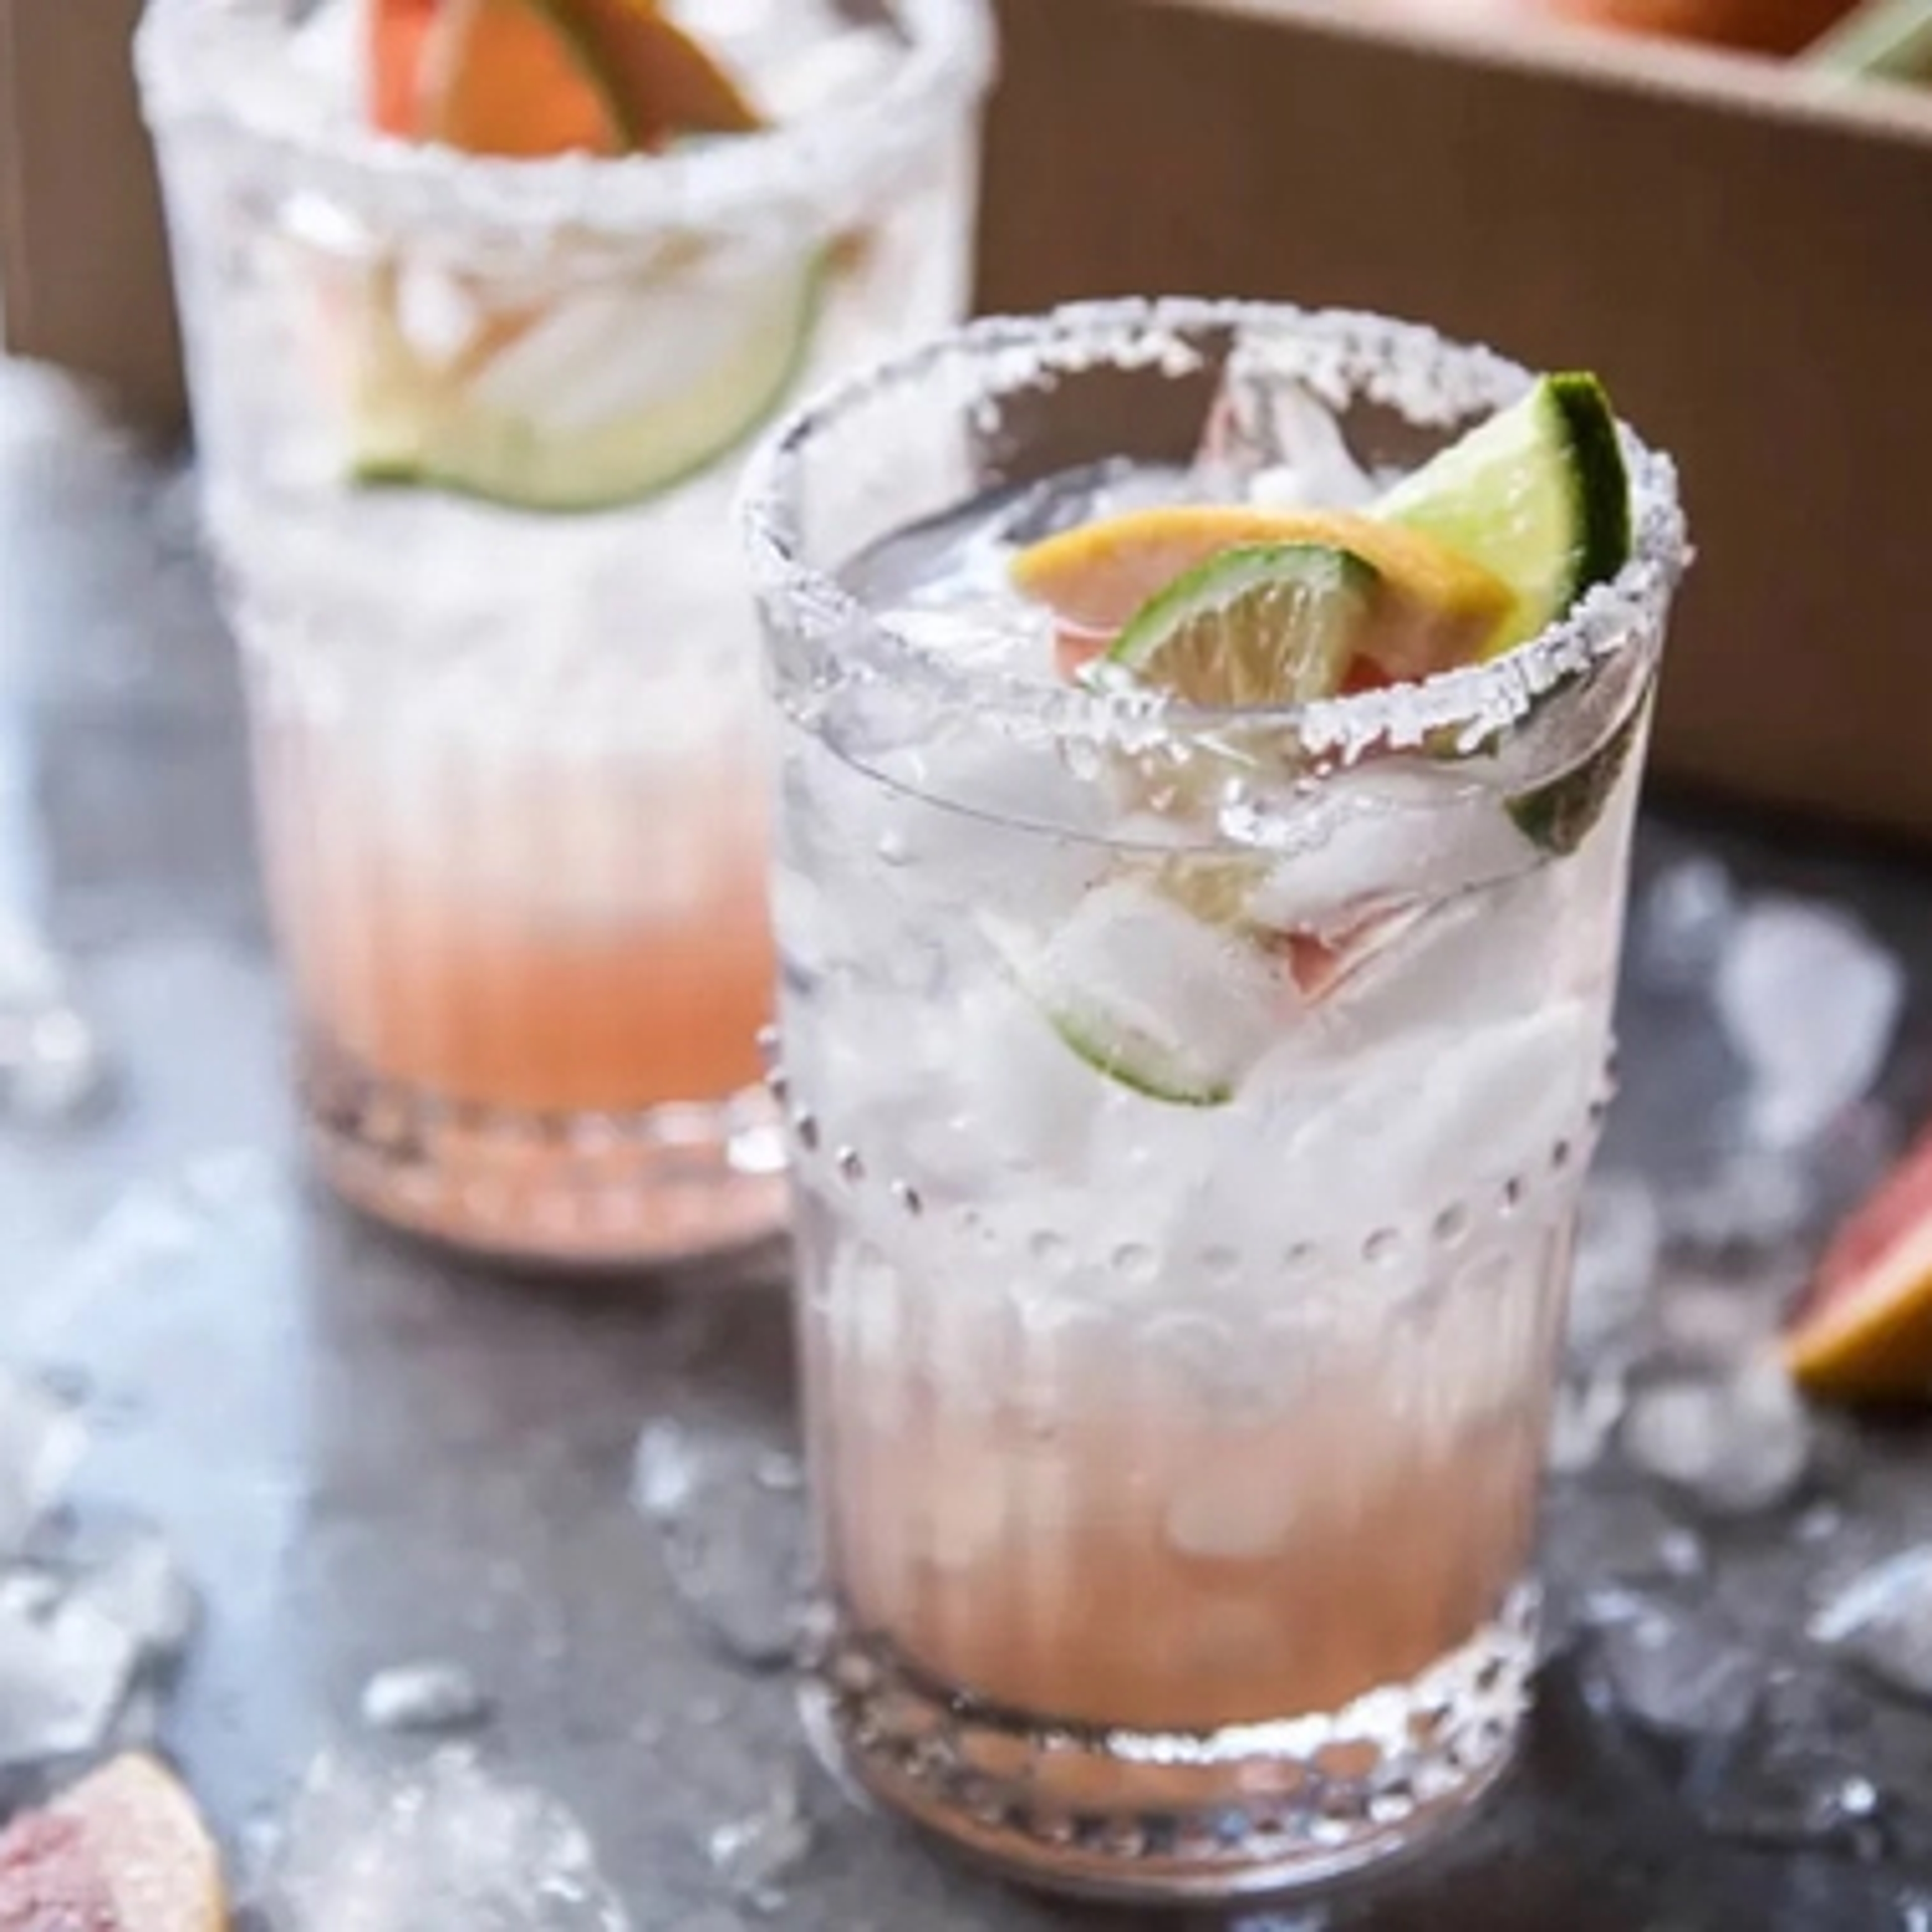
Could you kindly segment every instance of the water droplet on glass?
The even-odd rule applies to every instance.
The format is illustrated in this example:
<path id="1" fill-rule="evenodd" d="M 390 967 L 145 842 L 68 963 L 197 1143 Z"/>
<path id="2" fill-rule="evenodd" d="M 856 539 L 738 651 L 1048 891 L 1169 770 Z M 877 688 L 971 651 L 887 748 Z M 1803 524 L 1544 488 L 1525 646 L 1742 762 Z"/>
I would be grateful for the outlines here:
<path id="1" fill-rule="evenodd" d="M 1114 1268 L 1125 1280 L 1144 1284 L 1153 1281 L 1158 1270 L 1158 1258 L 1154 1250 L 1142 1243 L 1124 1244 L 1114 1250 L 1112 1258 Z"/>

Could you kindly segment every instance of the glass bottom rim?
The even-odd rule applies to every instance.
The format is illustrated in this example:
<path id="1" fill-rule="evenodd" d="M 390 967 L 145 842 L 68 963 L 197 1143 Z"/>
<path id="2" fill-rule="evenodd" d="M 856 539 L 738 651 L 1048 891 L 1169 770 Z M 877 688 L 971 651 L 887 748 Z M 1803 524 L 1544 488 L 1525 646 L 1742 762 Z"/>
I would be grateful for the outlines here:
<path id="1" fill-rule="evenodd" d="M 1236 1728 L 1208 1737 L 1157 1736 L 1025 1720 L 943 1684 L 835 1612 L 801 1696 L 802 1718 L 814 1751 L 848 1792 L 896 1813 L 967 1860 L 1028 1887 L 1072 1897 L 1154 1904 L 1282 1897 L 1316 1890 L 1426 1850 L 1478 1808 L 1510 1771 L 1522 1732 L 1535 1646 L 1536 1590 L 1526 1583 L 1512 1594 L 1498 1618 L 1410 1683 L 1379 1690 L 1329 1720 L 1334 1734 L 1318 1744 L 1318 1716 Z M 1384 1720 L 1376 1762 L 1364 1762 L 1366 1740 L 1348 1729 L 1355 1714 L 1373 1707 Z"/>
<path id="2" fill-rule="evenodd" d="M 768 1096 L 753 1088 L 714 1102 L 683 1102 L 628 1112 L 543 1112 L 457 1101 L 379 1073 L 313 1033 L 299 1041 L 296 1075 L 307 1144 L 326 1182 L 353 1208 L 406 1232 L 482 1258 L 577 1273 L 619 1273 L 745 1252 L 782 1237 L 790 1219 L 783 1148 Z"/>

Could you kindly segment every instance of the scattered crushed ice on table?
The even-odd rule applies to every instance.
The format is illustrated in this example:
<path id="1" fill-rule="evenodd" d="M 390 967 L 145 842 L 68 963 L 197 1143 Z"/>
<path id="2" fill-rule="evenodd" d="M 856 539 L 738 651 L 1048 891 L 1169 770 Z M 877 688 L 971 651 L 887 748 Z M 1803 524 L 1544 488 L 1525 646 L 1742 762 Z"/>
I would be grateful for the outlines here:
<path id="1" fill-rule="evenodd" d="M 1644 1315 L 1658 1273 L 1663 1243 L 1663 1219 L 1649 1186 L 1632 1175 L 1606 1173 L 1593 1178 L 1585 1193 L 1574 1254 L 1570 1318 L 1571 1353 L 1588 1358 L 1625 1337 Z"/>
<path id="2" fill-rule="evenodd" d="M 1602 1684 L 1614 1711 L 1651 1731 L 1666 1736 L 1709 1738 L 1740 1732 L 1758 1708 L 1764 1665 L 1732 1633 L 1708 1618 L 1631 1592 L 1622 1592 L 1616 1602 L 1598 1604 L 1594 1620 L 1599 1627 L 1598 1659 Z"/>
<path id="3" fill-rule="evenodd" d="M 1820 1852 L 1868 1862 L 1882 1856 L 1888 1847 L 1889 1798 L 1880 1785 L 1839 1752 L 1813 1746 L 1761 1725 L 1742 1748 L 1726 1754 L 1720 1767 L 1690 1795 L 1701 1823 L 1715 1837 L 1761 1848 Z"/>
<path id="4" fill-rule="evenodd" d="M 1735 1372 L 1707 1377 L 1678 1377 L 1653 1383 L 1634 1394 L 1621 1433 L 1622 1454 L 1634 1466 L 1667 1484 L 1710 1515 L 1745 1516 L 1773 1510 L 1795 1496 L 1809 1472 L 1814 1447 L 1809 1414 L 1778 1364 L 1769 1358 L 1754 1361 Z"/>
<path id="5" fill-rule="evenodd" d="M 1808 1628 L 1815 1641 L 1828 1646 L 1888 1688 L 1908 1698 L 1932 1703 L 1932 1545 L 1897 1554 L 1865 1570 L 1840 1589 L 1815 1616 Z"/>
<path id="6" fill-rule="evenodd" d="M 429 1660 L 406 1663 L 379 1670 L 364 1684 L 359 1702 L 363 1723 L 374 1730 L 397 1732 L 447 1732 L 474 1727 L 487 1721 L 492 1712 L 492 1700 L 466 1666 L 452 1661 Z"/>
<path id="7" fill-rule="evenodd" d="M 1714 973 L 1739 913 L 1739 899 L 1736 889 L 1723 864 L 1706 856 L 1696 856 L 1675 862 L 1659 872 L 1640 901 L 1634 920 L 1638 958 L 1648 979 L 1660 987 L 1673 989 L 1701 985 Z"/>
<path id="8" fill-rule="evenodd" d="M 669 1576 L 684 1606 L 729 1658 L 749 1669 L 770 1670 L 790 1663 L 797 1648 L 809 1578 L 808 1534 L 796 1461 L 786 1454 L 721 1436 L 706 1436 L 671 1420 L 660 1419 L 643 1430 L 636 1450 L 633 1493 L 638 1509 L 655 1531 Z"/>
<path id="9" fill-rule="evenodd" d="M 272 1932 L 628 1932 L 628 1916 L 599 1871 L 592 1841 L 571 1812 L 547 1793 L 500 1778 L 461 1748 L 446 1746 L 412 1769 L 382 1772 L 333 1754 L 316 1761 L 294 1804 L 258 1901 Z"/>
<path id="10" fill-rule="evenodd" d="M 1792 1146 L 1811 1138 L 1870 1088 L 1882 1066 L 1903 1010 L 1906 987 L 1903 967 L 1858 922 L 1829 906 L 1784 898 L 1767 898 L 1750 905 L 1735 923 L 1718 963 L 1714 997 L 1725 1031 L 1750 1074 L 1749 1120 L 1756 1135 L 1769 1146 Z"/>
<path id="11" fill-rule="evenodd" d="M 55 1507 L 86 1449 L 86 1432 L 76 1406 L 42 1382 L 0 1365 L 0 1558 L 19 1551 L 34 1528 Z"/>
<path id="12" fill-rule="evenodd" d="M 58 1126 L 83 1114 L 106 1091 L 110 1075 L 109 1058 L 92 1024 L 74 999 L 64 968 L 40 937 L 0 910 L 0 1119 L 36 1126 Z"/>
<path id="13" fill-rule="evenodd" d="M 1575 1477 L 1592 1468 L 1602 1459 L 1625 1412 L 1629 1392 L 1624 1372 L 1619 1366 L 1588 1370 L 1563 1380 L 1556 1390 L 1551 1414 L 1545 1465 L 1553 1474 Z"/>
<path id="14" fill-rule="evenodd" d="M 785 1880 L 808 1857 L 815 1839 L 813 1827 L 806 1810 L 798 1771 L 792 1767 L 776 1780 L 756 1810 L 716 1826 L 710 1834 L 706 1848 L 712 1867 L 732 1893 L 768 1916 L 784 1909 Z"/>

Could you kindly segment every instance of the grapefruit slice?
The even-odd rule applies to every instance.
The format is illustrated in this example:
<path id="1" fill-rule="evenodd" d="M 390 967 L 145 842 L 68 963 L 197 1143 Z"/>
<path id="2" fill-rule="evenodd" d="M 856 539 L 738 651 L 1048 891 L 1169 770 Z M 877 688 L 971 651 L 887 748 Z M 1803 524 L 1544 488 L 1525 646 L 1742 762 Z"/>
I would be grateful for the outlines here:
<path id="1" fill-rule="evenodd" d="M 17 1816 L 0 1838 L 0 1932 L 56 1932 L 56 1928 L 87 1928 L 87 1932 L 224 1932 L 228 1912 L 218 1856 L 192 1798 L 170 1773 L 151 1756 L 131 1754 L 112 1760 L 45 1808 Z"/>
<path id="2" fill-rule="evenodd" d="M 606 157 L 628 152 L 635 143 L 626 106 L 569 16 L 556 0 L 446 0 L 421 51 L 416 130 L 422 136 L 476 155 L 530 160 L 578 151 Z"/>
<path id="3" fill-rule="evenodd" d="M 1793 1378 L 1810 1394 L 1851 1401 L 1926 1397 L 1932 1394 L 1932 1130 L 1921 1136 L 1902 1161 L 1844 1223 L 1822 1258 L 1811 1290 L 1786 1333 L 1784 1355 Z"/>
<path id="4" fill-rule="evenodd" d="M 1472 658 L 1514 610 L 1514 596 L 1498 577 L 1429 536 L 1346 512 L 1273 511 L 1234 506 L 1179 505 L 1125 512 L 1046 538 L 1019 553 L 1010 567 L 1016 587 L 1055 613 L 1060 670 L 1069 677 L 1114 648 L 1117 638 L 1160 593 L 1226 550 L 1256 545 L 1313 545 L 1345 552 L 1372 567 L 1391 594 L 1378 600 L 1378 618 L 1364 629 L 1360 653 L 1384 680 L 1420 677 Z M 1348 667 L 1342 677 L 1353 683 L 1359 674 Z"/>
<path id="5" fill-rule="evenodd" d="M 381 132 L 404 138 L 414 137 L 418 131 L 418 94 L 424 51 L 438 12 L 438 0 L 368 0 L 367 23 L 368 108 L 372 124 Z"/>
<path id="6" fill-rule="evenodd" d="M 379 126 L 484 156 L 533 159 L 577 151 L 607 157 L 658 148 L 683 136 L 754 133 L 764 122 L 736 82 L 706 50 L 649 0 L 446 0 L 440 8 L 422 0 L 376 0 L 371 108 Z"/>

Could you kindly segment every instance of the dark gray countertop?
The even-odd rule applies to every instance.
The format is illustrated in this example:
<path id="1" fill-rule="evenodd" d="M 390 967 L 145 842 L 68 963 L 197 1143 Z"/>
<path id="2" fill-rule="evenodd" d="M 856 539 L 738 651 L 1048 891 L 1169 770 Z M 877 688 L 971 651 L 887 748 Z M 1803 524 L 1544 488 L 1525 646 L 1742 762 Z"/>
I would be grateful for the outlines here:
<path id="1" fill-rule="evenodd" d="M 161 1732 L 232 1844 L 245 1852 L 317 1748 L 345 1738 L 404 1762 L 424 1747 L 368 1733 L 356 1712 L 371 1672 L 416 1657 L 466 1662 L 496 1702 L 483 1750 L 578 1810 L 639 1931 L 896 1932 L 1124 1925 L 1131 1914 L 1035 1904 L 950 1867 L 806 1775 L 803 1820 L 758 1898 L 734 1889 L 716 1830 L 761 1811 L 799 1772 L 784 1676 L 734 1662 L 676 1584 L 664 1544 L 628 1501 L 633 1443 L 647 1420 L 670 1420 L 701 1451 L 783 1449 L 791 1422 L 779 1264 L 586 1292 L 472 1273 L 362 1226 L 316 1193 L 293 1156 L 280 1064 L 281 1010 L 253 880 L 238 704 L 176 472 L 118 442 L 52 379 L 0 368 L 0 885 L 19 888 L 66 957 L 116 1075 L 110 1100 L 74 1121 L 0 1120 L 1 1346 L 84 1384 L 94 1444 L 79 1480 L 84 1504 L 134 1508 L 164 1527 L 205 1594 L 208 1612 Z M 1932 1536 L 1928 1430 L 1910 1417 L 1856 1424 L 1825 1417 L 1798 1498 L 1758 1517 L 1715 1524 L 1660 1490 L 1613 1446 L 1552 1484 L 1549 1540 L 1558 1626 L 1526 1763 L 1500 1802 L 1426 1860 L 1318 1909 L 1247 1914 L 1243 1931 L 1924 1932 L 1932 1927 L 1932 1714 L 1879 1693 L 1804 1638 L 1809 1611 L 1860 1566 Z M 1670 1228 L 1666 1301 L 1628 1345 L 1638 1378 L 1730 1348 L 1772 1316 L 1820 1225 L 1932 1096 L 1932 872 L 1903 862 L 1671 810 L 1646 827 L 1622 1100 L 1606 1158 Z M 1798 1157 L 1736 1158 L 1740 1069 L 1717 1031 L 1697 958 L 1727 930 L 1689 851 L 1716 855 L 1742 892 L 1790 891 L 1850 908 L 1911 970 L 1910 998 L 1880 1100 L 1852 1108 Z M 718 1562 L 756 1563 L 742 1537 L 791 1502 L 779 1467 L 763 1485 L 727 1470 L 707 1502 Z"/>

